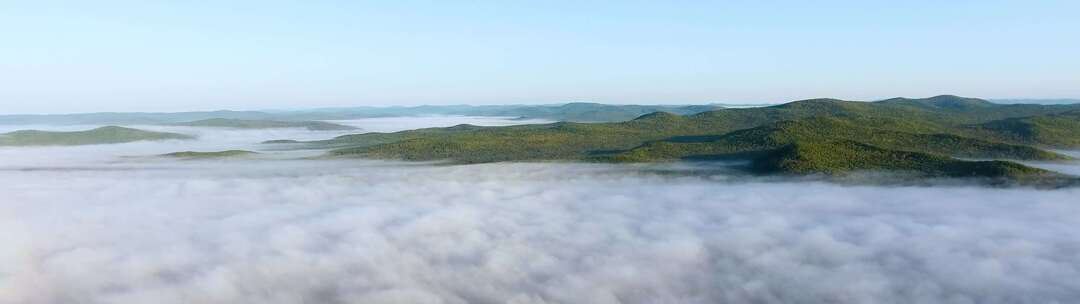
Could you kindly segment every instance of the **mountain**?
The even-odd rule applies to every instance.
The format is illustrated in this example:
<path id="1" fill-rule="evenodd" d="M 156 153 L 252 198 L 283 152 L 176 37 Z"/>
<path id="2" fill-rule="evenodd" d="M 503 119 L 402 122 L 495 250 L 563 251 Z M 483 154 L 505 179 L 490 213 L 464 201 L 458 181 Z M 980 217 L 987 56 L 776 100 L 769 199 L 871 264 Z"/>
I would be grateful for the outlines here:
<path id="1" fill-rule="evenodd" d="M 294 128 L 304 128 L 315 131 L 340 130 L 353 130 L 358 129 L 351 126 L 319 121 L 292 121 L 258 120 L 232 119 L 222 118 L 214 118 L 195 121 L 178 123 L 172 124 L 180 126 L 203 127 L 237 128 L 244 129 Z"/>
<path id="2" fill-rule="evenodd" d="M 180 139 L 194 139 L 188 135 L 173 133 L 148 131 L 114 126 L 107 126 L 85 131 L 62 132 L 33 130 L 23 130 L 0 134 L 0 146 L 37 146 L 60 145 L 81 145 L 104 144 L 122 143 L 138 141 Z"/>
<path id="3" fill-rule="evenodd" d="M 767 151 L 798 143 L 814 143 L 836 141 L 850 141 L 887 149 L 981 159 L 1052 160 L 1064 160 L 1065 156 L 1024 145 L 1011 144 L 945 133 L 922 133 L 897 127 L 892 129 L 875 127 L 873 121 L 863 119 L 816 116 L 804 119 L 779 121 L 752 128 L 735 131 L 717 136 L 678 136 L 650 142 L 610 155 L 612 159 L 622 161 L 645 161 L 670 160 L 738 153 L 750 153 Z"/>
<path id="4" fill-rule="evenodd" d="M 628 162 L 731 159 L 763 164 L 772 159 L 783 159 L 782 165 L 756 166 L 758 172 L 820 173 L 831 174 L 863 170 L 913 171 L 930 176 L 1044 175 L 1048 173 L 1008 161 L 979 162 L 959 159 L 1058 161 L 1069 158 L 1043 148 L 1080 148 L 1080 128 L 1073 127 L 1076 122 L 1073 118 L 1080 105 L 1000 105 L 977 99 L 945 95 L 921 99 L 892 99 L 875 102 L 848 101 L 833 99 L 809 99 L 769 107 L 722 109 L 687 115 L 659 112 L 647 114 L 629 121 L 609 123 L 560 123 L 499 127 L 465 126 L 423 129 L 391 133 L 369 133 L 343 136 L 323 141 L 307 142 L 305 147 L 333 148 L 328 155 L 335 157 L 367 157 L 412 160 L 449 160 L 460 163 L 561 160 Z M 1035 124 L 1040 136 L 1023 136 L 1026 124 Z M 810 151 L 826 151 L 833 148 L 846 153 L 806 154 Z"/>

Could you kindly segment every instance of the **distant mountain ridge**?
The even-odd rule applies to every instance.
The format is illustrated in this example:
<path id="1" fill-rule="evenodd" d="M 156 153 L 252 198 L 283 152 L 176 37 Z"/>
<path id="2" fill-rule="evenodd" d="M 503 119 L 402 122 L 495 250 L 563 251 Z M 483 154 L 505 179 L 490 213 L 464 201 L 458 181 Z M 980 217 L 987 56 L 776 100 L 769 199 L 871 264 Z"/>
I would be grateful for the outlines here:
<path id="1" fill-rule="evenodd" d="M 180 126 L 201 127 L 236 128 L 237 129 L 262 129 L 285 128 L 303 128 L 314 131 L 353 130 L 358 129 L 351 126 L 319 121 L 289 121 L 267 120 L 241 119 L 215 118 L 208 119 L 172 124 Z"/>
<path id="2" fill-rule="evenodd" d="M 963 110 L 991 107 L 997 105 L 984 99 L 962 97 L 951 95 L 941 95 L 928 98 L 918 99 L 903 98 L 901 97 L 877 101 L 878 103 L 906 105 L 938 109 Z"/>
<path id="3" fill-rule="evenodd" d="M 684 115 L 709 111 L 724 108 L 752 108 L 777 105 L 773 104 L 729 104 L 675 105 L 623 105 L 580 102 L 562 104 L 530 105 L 442 105 L 371 107 L 349 107 L 275 111 L 234 111 L 230 110 L 181 112 L 111 112 L 64 114 L 34 114 L 0 115 L 0 125 L 28 125 L 35 124 L 58 125 L 145 125 L 173 124 L 211 119 L 298 121 L 327 120 L 341 120 L 365 118 L 429 115 L 451 115 L 517 117 L 528 119 L 544 119 L 556 121 L 583 122 L 612 122 L 629 120 L 645 114 L 661 111 Z M 942 95 L 923 99 L 895 98 L 883 100 L 879 102 L 927 106 L 946 108 L 958 108 L 975 106 L 1018 104 L 1030 104 L 1057 105 L 1080 104 L 1080 99 L 999 99 L 989 100 Z"/>
<path id="4" fill-rule="evenodd" d="M 658 111 L 664 111 L 682 114 L 691 114 L 721 108 L 714 105 L 616 105 L 576 102 L 556 105 L 502 105 L 480 106 L 456 105 L 438 106 L 390 107 L 364 107 L 277 111 L 217 111 L 158 113 L 141 112 L 121 113 L 114 112 L 48 115 L 0 115 L 0 124 L 14 125 L 43 124 L 78 125 L 95 125 L 108 124 L 141 125 L 175 124 L 212 119 L 291 121 L 335 120 L 384 117 L 433 115 L 490 116 L 581 122 L 605 122 L 629 120 L 641 115 Z"/>

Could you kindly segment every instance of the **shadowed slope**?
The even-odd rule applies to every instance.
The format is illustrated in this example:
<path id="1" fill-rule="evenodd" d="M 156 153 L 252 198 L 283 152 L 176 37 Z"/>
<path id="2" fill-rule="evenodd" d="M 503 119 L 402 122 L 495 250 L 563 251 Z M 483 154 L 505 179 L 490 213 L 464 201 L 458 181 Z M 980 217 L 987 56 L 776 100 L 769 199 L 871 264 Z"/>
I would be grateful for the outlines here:
<path id="1" fill-rule="evenodd" d="M 1040 145 L 1059 148 L 1080 148 L 1080 136 L 1076 136 L 1080 128 L 1080 110 L 1068 112 L 998 120 L 975 125 L 969 126 L 972 133 L 1001 139 L 1007 141 L 1032 145 Z"/>

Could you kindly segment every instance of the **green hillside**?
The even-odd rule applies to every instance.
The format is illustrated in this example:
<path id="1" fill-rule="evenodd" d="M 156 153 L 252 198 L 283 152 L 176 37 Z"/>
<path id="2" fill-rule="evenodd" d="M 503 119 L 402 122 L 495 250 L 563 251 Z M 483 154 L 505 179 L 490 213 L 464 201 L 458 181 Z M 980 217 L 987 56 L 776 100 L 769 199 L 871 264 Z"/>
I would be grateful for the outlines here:
<path id="1" fill-rule="evenodd" d="M 1080 110 L 1068 112 L 997 120 L 969 126 L 971 133 L 1000 139 L 1006 141 L 1032 145 L 1042 145 L 1059 148 L 1080 148 L 1080 138 L 1076 134 L 1080 128 Z"/>
<path id="2" fill-rule="evenodd" d="M 1050 160 L 1064 160 L 1065 156 L 1024 145 L 1004 143 L 946 133 L 920 133 L 909 128 L 905 129 L 899 123 L 886 121 L 872 121 L 860 118 L 818 116 L 803 119 L 782 121 L 748 129 L 739 130 L 716 136 L 677 136 L 658 141 L 647 142 L 631 149 L 609 153 L 606 157 L 621 161 L 645 161 L 722 158 L 728 154 L 750 153 L 774 149 L 798 142 L 824 142 L 832 140 L 854 141 L 873 145 L 881 148 L 981 159 Z"/>
<path id="3" fill-rule="evenodd" d="M 237 119 L 214 118 L 174 124 L 180 126 L 203 127 L 235 128 L 246 129 L 294 128 L 304 128 L 315 131 L 344 130 L 353 130 L 358 129 L 351 126 L 319 121 L 288 121 L 266 120 L 251 120 Z"/>
<path id="4" fill-rule="evenodd" d="M 1075 128 L 1080 105 L 1000 105 L 977 99 L 948 96 L 922 99 L 892 99 L 875 102 L 865 102 L 822 99 L 803 100 L 770 107 L 714 110 L 685 116 L 661 112 L 647 114 L 630 121 L 611 123 L 561 123 L 499 127 L 458 126 L 447 128 L 432 128 L 390 133 L 365 133 L 306 143 L 305 147 L 332 148 L 329 156 L 385 158 L 412 160 L 448 160 L 460 163 L 561 160 L 624 162 L 729 159 L 758 162 L 792 147 L 834 147 L 842 142 L 850 153 L 825 154 L 812 158 L 795 158 L 814 162 L 790 166 L 776 166 L 773 171 L 800 173 L 834 173 L 862 170 L 904 170 L 944 176 L 991 175 L 994 171 L 1007 175 L 1024 175 L 1044 172 L 1014 163 L 965 161 L 960 159 L 1059 161 L 1068 157 L 1042 149 L 1046 147 L 1075 148 L 1080 140 L 1080 128 Z M 896 157 L 868 157 L 872 154 L 911 157 L 928 160 L 923 169 L 895 161 Z"/>
<path id="5" fill-rule="evenodd" d="M 182 134 L 162 132 L 157 132 L 114 126 L 107 126 L 85 131 L 61 132 L 55 131 L 23 130 L 0 134 L 0 146 L 37 146 L 60 145 L 80 145 L 107 144 L 154 140 L 185 139 L 193 139 L 192 136 Z"/>

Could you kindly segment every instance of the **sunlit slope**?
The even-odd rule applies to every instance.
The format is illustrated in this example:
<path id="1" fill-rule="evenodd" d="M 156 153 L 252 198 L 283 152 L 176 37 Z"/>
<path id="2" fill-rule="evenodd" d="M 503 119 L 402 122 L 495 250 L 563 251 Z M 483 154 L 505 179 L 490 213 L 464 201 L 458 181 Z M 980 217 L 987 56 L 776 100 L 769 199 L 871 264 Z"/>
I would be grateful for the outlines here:
<path id="1" fill-rule="evenodd" d="M 115 126 L 107 126 L 90 130 L 66 132 L 31 130 L 22 130 L 8 133 L 0 134 L 0 146 L 37 146 L 60 145 L 81 145 L 121 143 L 138 141 L 180 139 L 192 139 L 192 136 L 175 133 L 149 131 Z"/>

